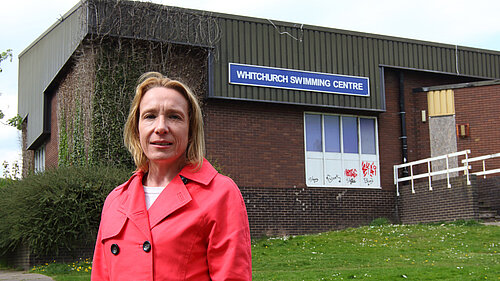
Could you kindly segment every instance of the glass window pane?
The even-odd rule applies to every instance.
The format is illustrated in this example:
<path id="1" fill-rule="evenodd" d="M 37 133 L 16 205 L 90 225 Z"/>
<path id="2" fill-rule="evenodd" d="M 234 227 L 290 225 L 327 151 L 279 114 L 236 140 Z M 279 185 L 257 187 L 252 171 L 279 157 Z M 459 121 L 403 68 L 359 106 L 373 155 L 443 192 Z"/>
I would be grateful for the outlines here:
<path id="1" fill-rule="evenodd" d="M 375 119 L 361 118 L 360 119 L 360 124 L 361 144 L 362 154 L 376 154 L 375 128 Z"/>
<path id="2" fill-rule="evenodd" d="M 324 115 L 325 144 L 325 148 L 326 152 L 335 152 L 339 153 L 341 151 L 340 148 L 340 133 L 339 116 Z"/>
<path id="3" fill-rule="evenodd" d="M 321 119 L 321 115 L 317 114 L 305 114 L 306 138 L 306 151 L 322 152 L 322 136 Z"/>
<path id="4" fill-rule="evenodd" d="M 355 117 L 349 117 L 343 116 L 342 119 L 343 139 L 343 143 L 344 153 L 358 153 L 358 133 L 357 118 Z"/>

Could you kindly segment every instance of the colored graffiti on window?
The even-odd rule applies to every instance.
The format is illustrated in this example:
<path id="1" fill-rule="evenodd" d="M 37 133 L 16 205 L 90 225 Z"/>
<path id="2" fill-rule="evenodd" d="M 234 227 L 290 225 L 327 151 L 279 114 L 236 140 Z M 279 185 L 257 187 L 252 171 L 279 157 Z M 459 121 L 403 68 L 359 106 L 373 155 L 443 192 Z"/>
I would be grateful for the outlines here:
<path id="1" fill-rule="evenodd" d="M 356 177 L 358 176 L 357 169 L 353 169 L 355 168 L 351 169 L 345 169 L 344 174 L 345 174 L 347 183 L 352 184 L 356 183 Z"/>
<path id="2" fill-rule="evenodd" d="M 357 169 L 345 169 L 345 175 L 348 177 L 355 177 L 353 178 L 357 177 Z"/>
<path id="3" fill-rule="evenodd" d="M 377 167 L 375 164 L 375 162 L 362 162 L 362 166 L 363 180 L 366 185 L 370 186 L 370 185 L 374 184 L 374 178 L 377 174 Z"/>
<path id="4" fill-rule="evenodd" d="M 377 167 L 375 164 L 375 162 L 362 162 L 362 167 L 363 177 L 372 177 L 376 176 L 377 172 Z"/>

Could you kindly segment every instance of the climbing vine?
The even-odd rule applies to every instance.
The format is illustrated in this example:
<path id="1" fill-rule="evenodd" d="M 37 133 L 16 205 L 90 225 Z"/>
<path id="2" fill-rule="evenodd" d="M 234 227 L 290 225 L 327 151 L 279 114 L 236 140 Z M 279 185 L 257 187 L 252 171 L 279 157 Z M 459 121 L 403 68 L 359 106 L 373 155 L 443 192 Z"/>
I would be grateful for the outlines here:
<path id="1" fill-rule="evenodd" d="M 69 154 L 68 135 L 66 129 L 66 114 L 63 112 L 61 112 L 61 117 L 59 124 L 59 139 L 58 160 L 58 165 L 61 166 L 68 166 L 70 162 L 69 159 Z"/>
<path id="2" fill-rule="evenodd" d="M 83 115 L 80 100 L 76 100 L 73 125 L 73 134 L 72 132 L 73 139 L 71 155 L 70 159 L 72 164 L 76 166 L 84 166 L 87 162 L 87 157 L 85 151 L 84 137 L 83 122 Z"/>

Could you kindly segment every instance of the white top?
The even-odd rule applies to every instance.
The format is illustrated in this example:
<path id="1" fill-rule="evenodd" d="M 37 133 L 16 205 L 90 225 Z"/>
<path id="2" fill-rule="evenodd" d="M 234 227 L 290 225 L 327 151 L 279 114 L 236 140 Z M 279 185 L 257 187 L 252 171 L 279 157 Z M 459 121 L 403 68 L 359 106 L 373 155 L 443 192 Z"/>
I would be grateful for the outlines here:
<path id="1" fill-rule="evenodd" d="M 157 187 L 143 186 L 144 188 L 145 197 L 146 205 L 147 209 L 151 208 L 150 207 L 158 197 L 165 187 Z"/>

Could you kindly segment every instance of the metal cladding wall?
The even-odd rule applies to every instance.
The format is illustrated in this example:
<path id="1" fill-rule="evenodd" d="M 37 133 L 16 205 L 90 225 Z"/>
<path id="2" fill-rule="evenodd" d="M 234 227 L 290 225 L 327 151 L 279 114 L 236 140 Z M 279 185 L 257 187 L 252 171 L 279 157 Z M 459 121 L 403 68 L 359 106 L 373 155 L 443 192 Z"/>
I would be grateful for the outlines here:
<path id="1" fill-rule="evenodd" d="M 43 111 L 47 110 L 45 103 L 45 91 L 57 74 L 74 52 L 86 33 L 86 27 L 81 20 L 84 15 L 81 6 L 77 5 L 64 16 L 46 32 L 43 34 L 22 52 L 19 56 L 18 102 L 18 109 L 19 115 L 23 118 L 28 117 L 29 124 L 27 128 L 27 147 L 35 150 L 38 147 L 32 147 L 43 134 L 48 125 L 45 119 L 48 113 Z"/>
<path id="2" fill-rule="evenodd" d="M 219 22 L 222 33 L 220 42 L 218 43 L 214 61 L 214 97 L 275 102 L 378 111 L 385 111 L 385 104 L 383 86 L 381 82 L 381 66 L 398 67 L 450 73 L 460 75 L 496 78 L 500 78 L 500 52 L 481 50 L 434 43 L 311 26 L 307 26 L 261 19 L 223 15 L 219 15 Z M 229 84 L 228 77 L 228 63 L 237 63 L 318 72 L 368 77 L 370 78 L 370 97 L 352 96 L 347 95 L 235 85 Z"/>

